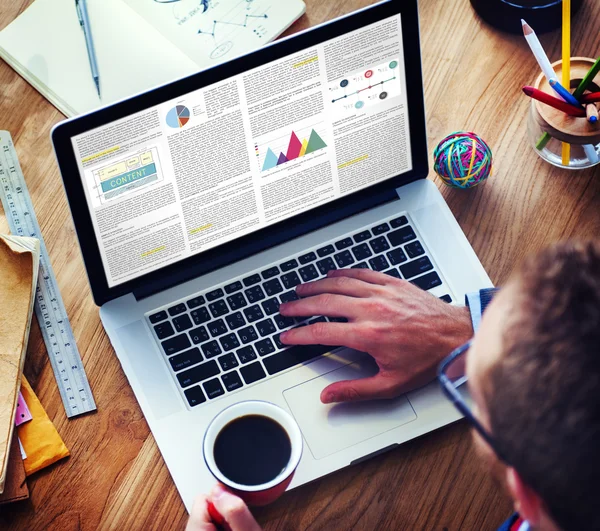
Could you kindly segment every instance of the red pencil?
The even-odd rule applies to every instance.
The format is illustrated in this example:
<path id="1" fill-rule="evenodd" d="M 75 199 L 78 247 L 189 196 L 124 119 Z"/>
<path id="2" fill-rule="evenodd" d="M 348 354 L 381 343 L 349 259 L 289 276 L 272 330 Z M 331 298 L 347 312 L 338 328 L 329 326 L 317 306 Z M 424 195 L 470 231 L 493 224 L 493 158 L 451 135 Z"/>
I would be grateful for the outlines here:
<path id="1" fill-rule="evenodd" d="M 568 115 L 579 117 L 586 117 L 586 112 L 583 108 L 579 108 L 573 105 L 571 105 L 559 99 L 554 97 L 549 94 L 529 86 L 523 87 L 523 92 L 530 97 L 564 112 Z"/>
<path id="2" fill-rule="evenodd" d="M 591 93 L 585 94 L 581 97 L 580 101 L 583 103 L 591 103 L 600 102 L 600 92 L 594 92 L 596 93 Z"/>

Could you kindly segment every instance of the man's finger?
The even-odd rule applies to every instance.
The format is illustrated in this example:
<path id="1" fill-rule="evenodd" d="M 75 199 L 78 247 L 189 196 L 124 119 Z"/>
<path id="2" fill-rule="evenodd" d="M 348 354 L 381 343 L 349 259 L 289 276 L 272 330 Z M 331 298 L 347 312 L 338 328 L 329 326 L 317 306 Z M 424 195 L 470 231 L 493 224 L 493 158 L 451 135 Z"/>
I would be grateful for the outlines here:
<path id="1" fill-rule="evenodd" d="M 388 275 L 368 269 L 357 268 L 355 269 L 344 269 L 330 270 L 327 275 L 328 278 L 333 278 L 344 277 L 356 279 L 372 284 L 384 286 L 389 284 L 397 279 Z"/>
<path id="2" fill-rule="evenodd" d="M 216 528 L 213 524 L 208 513 L 208 501 L 206 496 L 202 495 L 198 495 L 195 499 L 186 528 L 186 531 L 216 531 Z"/>
<path id="3" fill-rule="evenodd" d="M 353 380 L 348 380 L 336 382 L 326 387 L 321 393 L 320 399 L 324 403 L 333 403 L 359 401 L 373 399 L 391 398 L 398 395 L 397 386 L 397 382 L 391 379 L 385 377 L 380 374 L 371 377 Z"/>
<path id="4" fill-rule="evenodd" d="M 215 507 L 224 518 L 232 531 L 261 531 L 261 528 L 255 520 L 246 504 L 238 497 L 225 490 L 221 485 L 216 485 L 211 492 L 211 500 Z"/>
<path id="5" fill-rule="evenodd" d="M 370 283 L 346 276 L 338 276 L 336 277 L 330 277 L 312 282 L 301 284 L 296 287 L 297 294 L 302 297 L 308 297 L 326 293 L 342 295 L 353 297 L 365 297 L 381 293 L 381 288 Z"/>
<path id="6" fill-rule="evenodd" d="M 357 334 L 354 329 L 355 325 L 347 323 L 336 323 L 320 322 L 314 324 L 289 330 L 281 334 L 280 339 L 284 344 L 293 345 L 313 345 L 344 346 L 360 350 L 360 341 Z"/>
<path id="7" fill-rule="evenodd" d="M 354 318 L 361 312 L 359 307 L 361 299 L 340 295 L 324 293 L 296 301 L 281 304 L 279 310 L 282 315 L 291 317 L 296 316 L 310 316 L 323 315 L 333 317 L 337 317 Z"/>

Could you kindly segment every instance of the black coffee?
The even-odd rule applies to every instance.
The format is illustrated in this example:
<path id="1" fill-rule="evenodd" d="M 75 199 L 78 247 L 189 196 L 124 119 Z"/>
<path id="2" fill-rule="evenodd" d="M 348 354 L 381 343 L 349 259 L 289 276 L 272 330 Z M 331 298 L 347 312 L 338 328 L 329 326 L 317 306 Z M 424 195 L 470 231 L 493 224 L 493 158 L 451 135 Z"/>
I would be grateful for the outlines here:
<path id="1" fill-rule="evenodd" d="M 277 477 L 285 468 L 289 462 L 291 455 L 291 442 L 287 433 L 280 424 L 268 417 L 261 415 L 247 415 L 236 419 L 228 423 L 217 436 L 214 446 L 214 458 L 217 466 L 224 476 L 237 484 L 252 486 L 266 483 Z"/>

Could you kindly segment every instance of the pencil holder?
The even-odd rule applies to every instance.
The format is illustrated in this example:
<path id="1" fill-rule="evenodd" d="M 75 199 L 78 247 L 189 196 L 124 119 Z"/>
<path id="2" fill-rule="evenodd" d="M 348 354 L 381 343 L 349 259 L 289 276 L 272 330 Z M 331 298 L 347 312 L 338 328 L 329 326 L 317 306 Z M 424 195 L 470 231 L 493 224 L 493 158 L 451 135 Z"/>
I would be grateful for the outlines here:
<path id="1" fill-rule="evenodd" d="M 572 169 L 585 169 L 600 163 L 600 122 L 591 123 L 584 117 L 571 117 L 561 111 L 536 100 L 532 100 L 528 121 L 528 137 L 536 152 L 541 158 L 558 167 Z M 595 62 L 593 59 L 579 57 L 571 58 L 571 91 L 576 88 Z M 542 72 L 536 81 L 535 87 L 551 95 L 556 95 Z M 570 144 L 569 165 L 564 165 L 562 159 L 563 143 Z M 592 92 L 600 91 L 600 74 L 589 85 L 588 90 Z M 553 65 L 558 80 L 562 80 L 562 61 L 557 61 Z"/>

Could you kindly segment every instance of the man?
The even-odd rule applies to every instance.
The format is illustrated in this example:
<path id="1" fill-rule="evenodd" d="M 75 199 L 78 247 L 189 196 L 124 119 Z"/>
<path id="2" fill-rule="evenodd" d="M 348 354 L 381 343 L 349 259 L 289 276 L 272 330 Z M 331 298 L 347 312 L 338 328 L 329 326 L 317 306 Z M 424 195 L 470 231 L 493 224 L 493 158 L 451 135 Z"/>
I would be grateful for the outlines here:
<path id="1" fill-rule="evenodd" d="M 291 344 L 342 344 L 371 353 L 381 369 L 373 378 L 331 384 L 320 396 L 326 402 L 392 397 L 430 381 L 443 357 L 476 332 L 473 342 L 457 349 L 440 365 L 440 379 L 446 391 L 474 427 L 474 440 L 478 453 L 514 501 L 517 514 L 502 526 L 502 530 L 569 530 L 600 529 L 600 512 L 596 510 L 600 459 L 600 243 L 562 243 L 530 258 L 493 300 L 479 327 L 480 305 L 486 307 L 486 296 L 469 298 L 471 309 L 448 306 L 408 283 L 366 270 L 344 270 L 331 272 L 327 279 L 297 287 L 301 300 L 282 305 L 281 313 L 289 316 L 317 314 L 348 318 L 349 323 L 321 323 L 288 332 L 281 340 Z M 234 531 L 256 531 L 260 529 L 245 504 L 218 485 L 209 497 Z M 195 504 L 187 531 L 214 531 L 206 510 L 207 498 L 201 495 Z M 471 410 L 462 399 L 465 362 L 469 393 L 475 403 Z"/>

